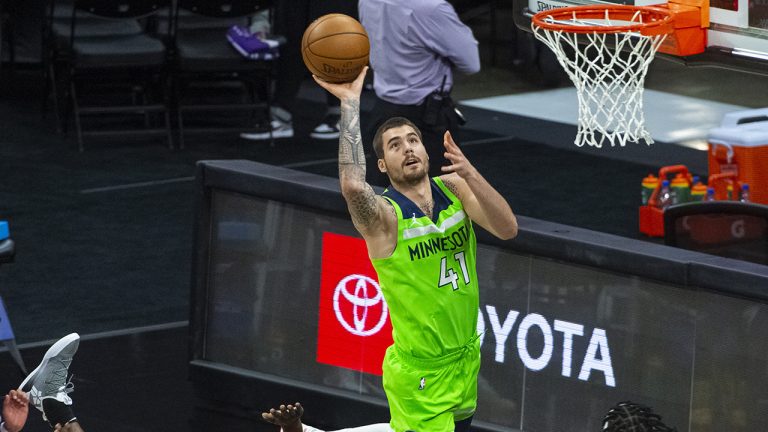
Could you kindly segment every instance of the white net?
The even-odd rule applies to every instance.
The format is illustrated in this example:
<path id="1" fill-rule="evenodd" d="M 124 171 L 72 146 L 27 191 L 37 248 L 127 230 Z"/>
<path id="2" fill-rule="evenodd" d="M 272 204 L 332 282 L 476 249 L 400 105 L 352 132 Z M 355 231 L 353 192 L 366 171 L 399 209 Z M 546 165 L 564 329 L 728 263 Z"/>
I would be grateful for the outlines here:
<path id="1" fill-rule="evenodd" d="M 577 89 L 579 108 L 579 123 L 575 143 L 578 147 L 586 144 L 600 148 L 606 142 L 615 145 L 625 146 L 627 142 L 638 142 L 642 139 L 648 144 L 654 142 L 645 127 L 643 108 L 644 80 L 649 66 L 657 50 L 665 38 L 666 34 L 646 36 L 637 31 L 607 32 L 595 31 L 583 33 L 545 28 L 532 23 L 534 35 L 553 51 Z M 544 21 L 573 26 L 630 26 L 642 22 L 644 16 L 639 11 L 624 20 L 612 19 L 606 9 L 604 19 L 580 19 L 575 12 L 565 22 L 561 16 L 556 20 L 548 16 Z"/>

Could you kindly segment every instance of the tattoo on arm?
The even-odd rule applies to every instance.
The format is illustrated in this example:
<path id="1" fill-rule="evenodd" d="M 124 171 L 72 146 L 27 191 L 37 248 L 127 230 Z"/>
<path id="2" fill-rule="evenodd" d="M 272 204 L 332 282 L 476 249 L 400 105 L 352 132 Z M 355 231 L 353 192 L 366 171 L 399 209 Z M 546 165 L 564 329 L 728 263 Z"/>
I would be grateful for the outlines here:
<path id="1" fill-rule="evenodd" d="M 354 224 L 359 227 L 363 228 L 371 225 L 371 223 L 375 221 L 378 214 L 378 207 L 377 196 L 373 190 L 369 185 L 367 185 L 362 193 L 356 194 L 348 199 L 348 206 Z"/>
<path id="2" fill-rule="evenodd" d="M 341 132 L 339 147 L 339 164 L 341 170 L 344 165 L 354 165 L 362 168 L 363 180 L 365 173 L 365 157 L 360 128 L 360 103 L 359 99 L 342 101 L 341 108 L 340 128 Z"/>
<path id="3" fill-rule="evenodd" d="M 365 182 L 366 172 L 366 163 L 360 128 L 360 99 L 342 100 L 341 107 L 339 153 L 339 177 L 342 183 L 350 183 L 360 187 L 353 189 L 361 191 L 347 197 L 348 205 L 354 224 L 360 227 L 366 227 L 375 221 L 378 211 L 378 205 L 375 192 L 372 187 Z"/>

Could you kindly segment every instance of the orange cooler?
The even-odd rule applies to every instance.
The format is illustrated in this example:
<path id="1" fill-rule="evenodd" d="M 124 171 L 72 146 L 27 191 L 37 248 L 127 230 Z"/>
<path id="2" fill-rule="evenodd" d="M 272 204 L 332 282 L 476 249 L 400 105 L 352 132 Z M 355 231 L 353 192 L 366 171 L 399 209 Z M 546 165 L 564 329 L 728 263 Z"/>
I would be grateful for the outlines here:
<path id="1" fill-rule="evenodd" d="M 709 147 L 709 155 L 708 159 L 709 175 L 724 173 L 735 173 L 739 182 L 750 184 L 750 197 L 753 202 L 764 204 L 768 204 L 768 108 L 748 110 L 729 113 L 725 115 L 720 127 L 711 130 L 708 137 Z"/>

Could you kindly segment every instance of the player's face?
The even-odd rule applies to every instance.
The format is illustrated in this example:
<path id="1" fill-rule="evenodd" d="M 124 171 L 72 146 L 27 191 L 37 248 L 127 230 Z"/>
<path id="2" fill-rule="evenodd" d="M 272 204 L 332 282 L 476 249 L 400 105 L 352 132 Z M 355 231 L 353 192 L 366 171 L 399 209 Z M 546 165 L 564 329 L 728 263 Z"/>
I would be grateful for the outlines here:
<path id="1" fill-rule="evenodd" d="M 418 135 L 411 126 L 405 125 L 389 129 L 382 134 L 384 158 L 379 160 L 379 168 L 388 175 L 392 183 L 415 183 L 425 178 L 428 174 L 429 162 L 425 147 Z"/>

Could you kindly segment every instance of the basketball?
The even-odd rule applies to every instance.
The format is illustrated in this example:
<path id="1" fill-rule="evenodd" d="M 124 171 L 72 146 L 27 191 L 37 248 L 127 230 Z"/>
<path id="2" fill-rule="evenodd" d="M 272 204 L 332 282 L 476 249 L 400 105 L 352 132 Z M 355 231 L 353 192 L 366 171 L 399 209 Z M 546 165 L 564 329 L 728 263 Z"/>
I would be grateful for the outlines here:
<path id="1" fill-rule="evenodd" d="M 347 15 L 334 13 L 322 16 L 310 24 L 303 35 L 301 46 L 303 60 L 310 72 L 320 78 L 328 82 L 335 83 L 349 82 L 354 80 L 359 74 L 361 70 L 368 62 L 370 45 L 366 31 L 357 20 Z"/>

